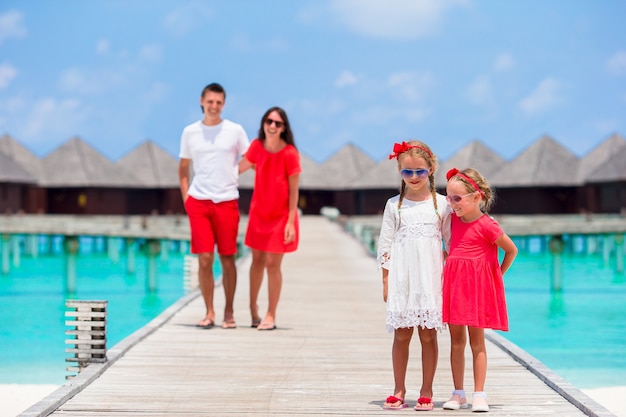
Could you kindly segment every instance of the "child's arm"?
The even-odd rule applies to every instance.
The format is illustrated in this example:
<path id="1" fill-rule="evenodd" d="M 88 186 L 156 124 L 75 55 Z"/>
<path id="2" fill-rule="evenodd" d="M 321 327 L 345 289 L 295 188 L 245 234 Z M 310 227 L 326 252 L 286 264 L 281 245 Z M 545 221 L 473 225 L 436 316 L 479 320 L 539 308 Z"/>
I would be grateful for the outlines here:
<path id="1" fill-rule="evenodd" d="M 517 247 L 507 234 L 503 233 L 495 242 L 505 253 L 501 266 L 501 269 L 503 276 L 509 268 L 517 255 L 518 251 Z"/>
<path id="2" fill-rule="evenodd" d="M 383 296 L 384 302 L 387 302 L 388 288 L 388 270 L 382 267 L 383 292 Z"/>

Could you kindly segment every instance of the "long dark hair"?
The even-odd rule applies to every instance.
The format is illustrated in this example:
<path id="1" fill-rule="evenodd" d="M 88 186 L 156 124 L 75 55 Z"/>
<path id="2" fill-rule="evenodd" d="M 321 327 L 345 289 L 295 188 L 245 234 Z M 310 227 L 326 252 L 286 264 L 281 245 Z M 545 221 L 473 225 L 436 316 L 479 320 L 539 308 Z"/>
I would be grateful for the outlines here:
<path id="1" fill-rule="evenodd" d="M 264 128 L 264 124 L 270 113 L 274 111 L 278 112 L 284 124 L 284 129 L 280 136 L 286 143 L 295 147 L 295 143 L 293 133 L 291 129 L 288 117 L 285 111 L 281 107 L 275 106 L 267 110 L 264 114 L 261 120 L 261 123 L 258 134 L 258 138 L 263 141 L 266 139 Z"/>

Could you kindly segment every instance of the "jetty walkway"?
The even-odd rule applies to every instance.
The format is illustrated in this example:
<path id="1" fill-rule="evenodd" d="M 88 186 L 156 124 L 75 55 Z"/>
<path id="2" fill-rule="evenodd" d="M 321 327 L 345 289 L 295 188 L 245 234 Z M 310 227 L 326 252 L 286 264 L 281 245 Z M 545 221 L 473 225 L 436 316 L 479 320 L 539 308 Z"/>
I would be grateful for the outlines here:
<path id="1" fill-rule="evenodd" d="M 259 331 L 249 327 L 247 272 L 250 258 L 240 259 L 235 314 L 239 328 L 226 330 L 220 327 L 223 298 L 222 289 L 216 289 L 217 327 L 207 330 L 196 328 L 195 324 L 203 315 L 205 309 L 197 291 L 183 298 L 146 326 L 109 350 L 107 363 L 90 365 L 75 378 L 24 412 L 21 416 L 189 416 L 367 416 L 396 415 L 399 411 L 384 411 L 381 407 L 386 397 L 394 392 L 391 359 L 392 336 L 384 331 L 385 306 L 382 300 L 382 285 L 375 261 L 361 243 L 343 231 L 340 225 L 322 217 L 304 216 L 301 222 L 301 243 L 298 252 L 285 255 L 283 289 L 277 317 L 277 330 Z M 489 332 L 487 392 L 492 416 L 613 416 L 607 410 L 548 370 L 543 365 L 497 334 Z M 470 410 L 445 411 L 440 407 L 448 398 L 452 389 L 449 361 L 449 335 L 443 331 L 439 336 L 440 356 L 434 389 L 435 416 L 466 416 Z M 407 401 L 411 408 L 418 396 L 421 378 L 419 341 L 415 333 L 407 378 Z M 471 358 L 468 346 L 467 353 L 466 387 L 471 394 L 472 381 Z M 261 313 L 266 307 L 266 286 L 264 282 L 259 302 Z M 410 408 L 399 413 L 416 413 Z"/>

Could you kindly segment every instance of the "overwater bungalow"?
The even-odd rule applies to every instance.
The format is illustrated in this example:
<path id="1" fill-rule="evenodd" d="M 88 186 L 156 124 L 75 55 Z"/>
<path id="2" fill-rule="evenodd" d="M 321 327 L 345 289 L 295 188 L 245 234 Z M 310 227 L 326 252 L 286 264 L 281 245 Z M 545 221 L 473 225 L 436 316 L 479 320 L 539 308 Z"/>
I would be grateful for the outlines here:
<path id="1" fill-rule="evenodd" d="M 9 136 L 4 136 L 0 141 L 0 151 L 4 157 L 0 162 L 0 211 L 5 212 L 84 214 L 184 214 L 178 183 L 178 159 L 150 141 L 146 141 L 115 162 L 111 161 L 81 139 L 73 138 L 41 160 Z M 509 162 L 478 140 L 474 140 L 446 160 L 441 160 L 434 182 L 438 191 L 444 193 L 446 184 L 445 174 L 449 168 L 475 167 L 486 176 L 496 191 L 496 202 L 491 211 L 495 214 L 564 214 L 587 213 L 623 213 L 626 209 L 626 139 L 618 134 L 614 134 L 580 158 L 550 136 L 543 136 Z M 345 215 L 367 215 L 380 213 L 386 200 L 398 192 L 400 185 L 396 161 L 390 161 L 385 154 L 378 163 L 354 144 L 347 144 L 320 164 L 301 152 L 300 208 L 304 214 L 318 214 L 323 206 L 333 206 Z M 254 171 L 250 170 L 240 177 L 240 211 L 247 214 L 254 184 Z"/>

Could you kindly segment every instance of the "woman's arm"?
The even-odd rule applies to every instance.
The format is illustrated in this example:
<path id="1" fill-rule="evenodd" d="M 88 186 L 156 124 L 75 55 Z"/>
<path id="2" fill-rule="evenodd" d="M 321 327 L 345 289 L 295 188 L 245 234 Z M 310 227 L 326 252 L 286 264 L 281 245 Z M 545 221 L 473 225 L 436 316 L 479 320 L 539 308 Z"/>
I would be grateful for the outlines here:
<path id="1" fill-rule="evenodd" d="M 299 174 L 295 174 L 288 177 L 289 198 L 288 203 L 289 210 L 288 213 L 288 217 L 284 232 L 284 242 L 289 243 L 295 239 L 295 221 L 297 213 L 298 207 L 297 207 L 299 196 Z"/>
<path id="2" fill-rule="evenodd" d="M 238 165 L 238 170 L 239 174 L 240 174 L 246 171 L 251 168 L 254 168 L 254 164 L 251 162 L 244 156 L 239 162 Z"/>

